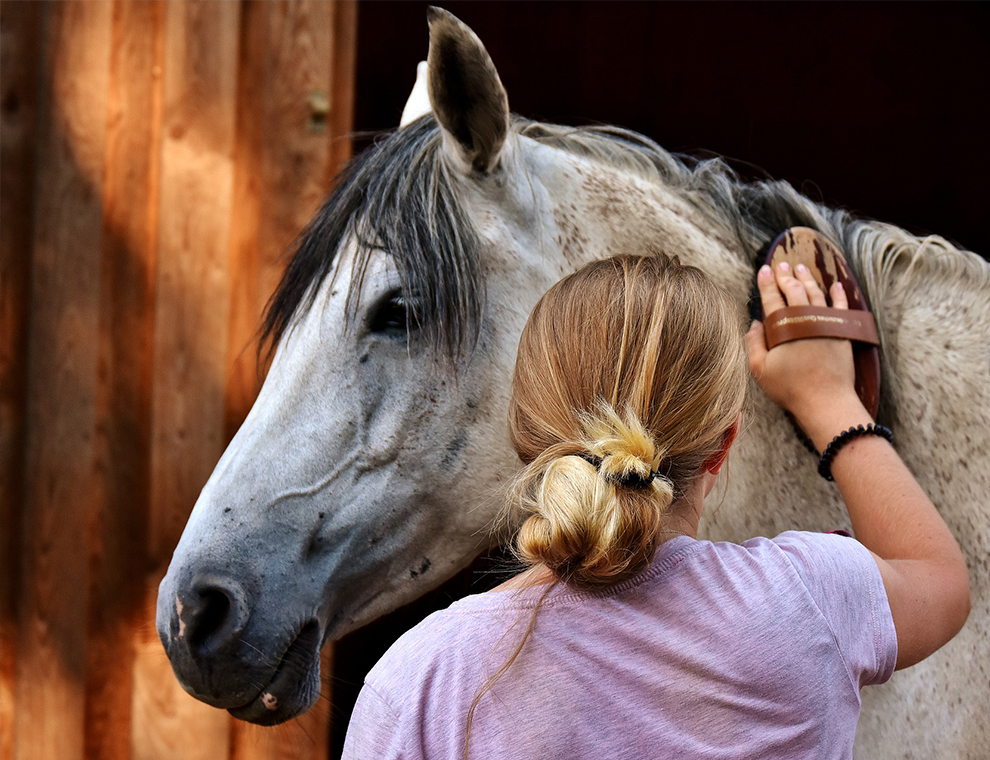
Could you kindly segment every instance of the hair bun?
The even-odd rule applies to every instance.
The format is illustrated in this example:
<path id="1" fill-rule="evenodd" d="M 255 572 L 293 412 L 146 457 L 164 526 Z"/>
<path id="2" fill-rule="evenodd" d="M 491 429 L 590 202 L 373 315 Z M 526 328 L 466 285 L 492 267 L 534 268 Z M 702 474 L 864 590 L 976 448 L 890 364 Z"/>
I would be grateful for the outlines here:
<path id="1" fill-rule="evenodd" d="M 603 401 L 599 401 L 593 414 L 582 415 L 582 426 L 587 439 L 587 446 L 593 457 L 598 458 L 598 470 L 605 480 L 628 488 L 646 488 L 653 483 L 658 474 L 657 469 L 662 458 L 657 450 L 656 443 L 637 416 L 627 409 L 623 419 L 615 409 Z"/>
<path id="2" fill-rule="evenodd" d="M 585 439 L 547 452 L 529 467 L 529 476 L 521 481 L 526 494 L 519 499 L 528 515 L 517 536 L 516 551 L 526 563 L 544 563 L 556 576 L 581 586 L 596 587 L 611 585 L 640 572 L 652 559 L 662 535 L 664 518 L 673 499 L 673 482 L 656 472 L 657 446 L 635 416 L 627 411 L 623 419 L 612 407 L 599 402 L 593 412 L 582 416 Z"/>
<path id="3" fill-rule="evenodd" d="M 650 485 L 658 473 L 647 461 L 633 454 L 624 453 L 622 454 L 609 454 L 603 457 L 599 469 L 600 474 L 606 481 L 629 488 L 644 488 Z"/>

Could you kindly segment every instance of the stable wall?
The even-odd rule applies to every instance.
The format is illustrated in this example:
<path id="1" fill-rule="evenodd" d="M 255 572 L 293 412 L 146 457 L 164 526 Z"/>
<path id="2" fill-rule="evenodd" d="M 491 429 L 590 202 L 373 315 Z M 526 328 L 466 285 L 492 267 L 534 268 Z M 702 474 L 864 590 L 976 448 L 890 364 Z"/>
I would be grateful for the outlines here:
<path id="1" fill-rule="evenodd" d="M 281 256 L 327 192 L 331 178 L 350 153 L 357 2 L 225 2 L 98 0 L 85 2 L 1 3 L 2 41 L 2 206 L 0 274 L 0 752 L 2 760 L 323 758 L 328 754 L 330 708 L 325 701 L 296 723 L 267 733 L 189 698 L 176 683 L 153 626 L 156 590 L 195 498 L 260 387 L 253 340 L 264 304 L 281 274 Z"/>

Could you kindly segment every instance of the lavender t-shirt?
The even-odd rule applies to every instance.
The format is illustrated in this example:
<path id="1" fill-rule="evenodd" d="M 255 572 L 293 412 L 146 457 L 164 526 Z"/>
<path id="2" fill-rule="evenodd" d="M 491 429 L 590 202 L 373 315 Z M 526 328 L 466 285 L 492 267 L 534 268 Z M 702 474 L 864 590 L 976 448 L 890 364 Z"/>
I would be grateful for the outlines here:
<path id="1" fill-rule="evenodd" d="M 550 759 L 743 758 L 850 758 L 860 707 L 860 687 L 889 679 L 896 662 L 896 635 L 879 571 L 869 552 L 854 539 L 835 535 L 787 531 L 774 539 L 756 538 L 739 545 L 676 537 L 663 545 L 649 570 L 603 594 L 583 592 L 561 585 L 551 590 L 537 616 L 536 626 L 519 657 L 478 704 L 472 728 L 469 757 Z M 506 662 L 529 623 L 530 614 L 544 587 L 470 596 L 433 615 L 399 639 L 367 676 L 347 733 L 344 758 L 376 759 L 463 758 L 468 709 L 488 678 Z"/>

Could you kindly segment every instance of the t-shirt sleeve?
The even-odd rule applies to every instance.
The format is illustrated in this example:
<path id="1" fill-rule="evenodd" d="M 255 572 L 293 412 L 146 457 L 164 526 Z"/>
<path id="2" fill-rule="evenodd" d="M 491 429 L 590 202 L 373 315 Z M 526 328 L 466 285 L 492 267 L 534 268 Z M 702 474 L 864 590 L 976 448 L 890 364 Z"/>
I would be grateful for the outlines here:
<path id="1" fill-rule="evenodd" d="M 356 702 L 348 727 L 342 756 L 343 760 L 366 760 L 371 757 L 380 760 L 412 760 L 412 756 L 403 748 L 403 738 L 398 715 L 388 702 L 371 686 L 365 683 Z"/>
<path id="2" fill-rule="evenodd" d="M 861 686 L 882 683 L 889 679 L 896 665 L 897 644 L 892 615 L 880 572 L 870 552 L 854 538 L 839 535 L 791 531 L 782 534 L 773 540 L 785 553 L 830 627 L 840 652 L 853 680 Z"/>

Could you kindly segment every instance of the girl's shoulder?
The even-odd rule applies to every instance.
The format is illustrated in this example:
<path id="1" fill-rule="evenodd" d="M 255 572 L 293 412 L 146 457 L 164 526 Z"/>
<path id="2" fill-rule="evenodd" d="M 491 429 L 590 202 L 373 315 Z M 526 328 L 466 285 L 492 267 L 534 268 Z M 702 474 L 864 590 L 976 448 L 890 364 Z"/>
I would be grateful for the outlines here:
<path id="1" fill-rule="evenodd" d="M 500 600 L 494 594 L 476 594 L 454 601 L 448 608 L 434 612 L 397 639 L 368 674 L 366 681 L 374 684 L 381 690 L 387 690 L 387 684 L 396 680 L 424 681 L 438 676 L 445 677 L 446 671 L 456 668 L 455 662 L 466 656 L 470 660 L 470 652 L 491 646 L 517 618 L 518 613 L 507 608 L 506 599 Z"/>

